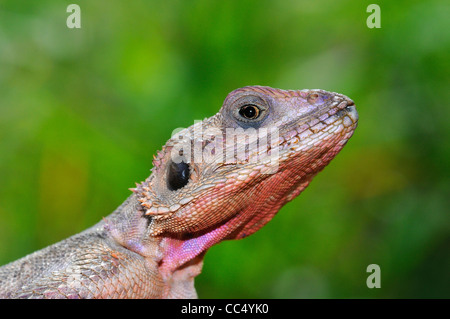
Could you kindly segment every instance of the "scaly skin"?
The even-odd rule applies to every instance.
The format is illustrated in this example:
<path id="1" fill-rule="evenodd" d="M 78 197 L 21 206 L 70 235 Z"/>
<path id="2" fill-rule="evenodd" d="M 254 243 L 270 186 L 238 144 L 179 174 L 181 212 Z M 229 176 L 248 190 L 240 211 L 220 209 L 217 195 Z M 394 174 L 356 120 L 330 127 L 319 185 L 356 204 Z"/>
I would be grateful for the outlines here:
<path id="1" fill-rule="evenodd" d="M 357 125 L 358 116 L 352 101 L 343 95 L 319 90 L 290 91 L 256 86 L 237 89 L 228 95 L 219 113 L 180 132 L 170 139 L 156 157 L 150 177 L 133 189 L 133 194 L 114 212 L 96 225 L 85 231 L 0 268 L 0 298 L 195 298 L 194 278 L 201 272 L 203 257 L 208 248 L 223 240 L 243 238 L 253 233 L 270 221 L 283 205 L 297 196 L 309 184 L 313 177 L 329 163 L 348 141 Z M 247 138 L 234 140 L 231 129 L 245 130 Z"/>

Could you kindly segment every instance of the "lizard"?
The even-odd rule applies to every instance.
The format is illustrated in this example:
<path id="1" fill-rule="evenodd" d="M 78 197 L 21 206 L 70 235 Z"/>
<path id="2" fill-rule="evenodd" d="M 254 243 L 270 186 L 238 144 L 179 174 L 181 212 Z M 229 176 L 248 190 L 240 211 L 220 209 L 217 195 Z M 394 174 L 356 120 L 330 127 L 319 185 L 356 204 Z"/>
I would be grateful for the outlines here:
<path id="1" fill-rule="evenodd" d="M 204 254 L 212 246 L 224 240 L 240 239 L 249 236 L 268 223 L 283 206 L 301 193 L 311 181 L 340 151 L 352 135 L 358 123 L 358 115 L 353 101 L 345 95 L 318 89 L 308 90 L 285 90 L 262 86 L 248 86 L 229 92 L 218 113 L 174 134 L 154 157 L 150 176 L 134 188 L 129 198 L 113 212 L 95 225 L 80 233 L 0 267 L 0 298 L 69 298 L 73 299 L 96 298 L 198 298 L 194 285 L 194 278 L 202 272 Z"/>

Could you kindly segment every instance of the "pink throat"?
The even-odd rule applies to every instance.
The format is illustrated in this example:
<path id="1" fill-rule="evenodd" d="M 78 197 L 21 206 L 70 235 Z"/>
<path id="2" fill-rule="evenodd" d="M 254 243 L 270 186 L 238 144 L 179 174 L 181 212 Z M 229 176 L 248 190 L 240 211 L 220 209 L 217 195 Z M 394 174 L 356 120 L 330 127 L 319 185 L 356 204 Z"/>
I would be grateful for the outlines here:
<path id="1" fill-rule="evenodd" d="M 259 189 L 256 193 L 258 197 L 251 200 L 257 203 L 243 208 L 220 226 L 216 225 L 189 238 L 182 238 L 175 235 L 172 237 L 165 235 L 161 242 L 161 250 L 163 257 L 160 268 L 161 272 L 173 272 L 197 256 L 207 251 L 209 248 L 223 240 L 238 239 L 244 238 L 252 234 L 268 223 L 284 204 L 288 201 L 292 199 L 307 187 L 312 176 L 298 175 L 292 177 L 292 170 L 287 170 L 273 175 L 264 182 L 258 185 Z M 293 179 L 297 179 L 297 183 L 291 183 Z M 274 197 L 274 193 L 279 195 Z"/>

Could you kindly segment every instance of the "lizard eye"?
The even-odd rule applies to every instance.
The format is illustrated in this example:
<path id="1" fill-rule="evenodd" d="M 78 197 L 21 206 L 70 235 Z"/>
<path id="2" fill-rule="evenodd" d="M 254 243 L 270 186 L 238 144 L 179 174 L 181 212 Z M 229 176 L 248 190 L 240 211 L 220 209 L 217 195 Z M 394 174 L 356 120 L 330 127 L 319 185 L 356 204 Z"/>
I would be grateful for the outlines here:
<path id="1" fill-rule="evenodd" d="M 236 124 L 242 128 L 246 129 L 251 127 L 252 128 L 256 128 L 260 127 L 269 113 L 270 107 L 269 101 L 264 99 L 259 96 L 253 95 L 245 95 L 232 102 L 231 107 L 229 108 L 231 115 L 234 119 Z"/>
<path id="2" fill-rule="evenodd" d="M 188 183 L 190 176 L 190 168 L 188 164 L 182 161 L 178 163 L 171 161 L 168 166 L 167 175 L 167 185 L 170 190 L 174 191 L 182 188 Z"/>
<path id="3" fill-rule="evenodd" d="M 246 119 L 248 119 L 253 120 L 258 118 L 260 114 L 260 110 L 256 105 L 252 104 L 246 104 L 239 109 L 239 114 Z"/>

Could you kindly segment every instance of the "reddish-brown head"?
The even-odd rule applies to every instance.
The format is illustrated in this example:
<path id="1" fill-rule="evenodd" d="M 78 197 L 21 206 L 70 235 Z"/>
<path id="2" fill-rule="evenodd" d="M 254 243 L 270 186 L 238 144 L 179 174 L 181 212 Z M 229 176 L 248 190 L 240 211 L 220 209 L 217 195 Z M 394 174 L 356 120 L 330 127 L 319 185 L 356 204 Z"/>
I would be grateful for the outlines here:
<path id="1" fill-rule="evenodd" d="M 340 151 L 352 134 L 357 125 L 358 116 L 353 101 L 343 95 L 320 90 L 306 90 L 296 91 L 275 89 L 268 87 L 253 86 L 235 90 L 228 95 L 218 114 L 177 132 L 167 143 L 156 158 L 152 175 L 138 187 L 137 192 L 147 216 L 151 216 L 149 231 L 150 236 L 164 236 L 173 239 L 177 244 L 168 245 L 172 259 L 187 261 L 223 239 L 242 238 L 258 230 L 272 218 L 285 203 L 299 194 L 319 171 Z"/>

